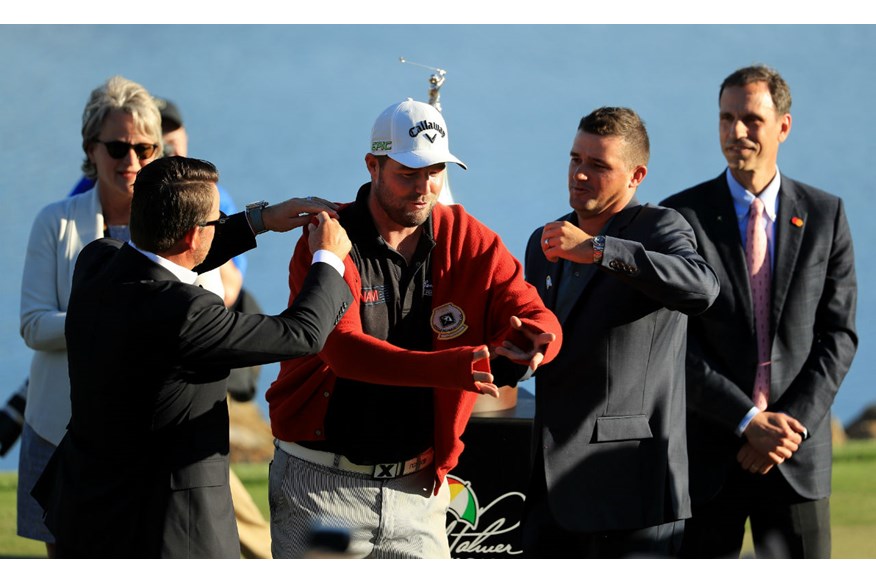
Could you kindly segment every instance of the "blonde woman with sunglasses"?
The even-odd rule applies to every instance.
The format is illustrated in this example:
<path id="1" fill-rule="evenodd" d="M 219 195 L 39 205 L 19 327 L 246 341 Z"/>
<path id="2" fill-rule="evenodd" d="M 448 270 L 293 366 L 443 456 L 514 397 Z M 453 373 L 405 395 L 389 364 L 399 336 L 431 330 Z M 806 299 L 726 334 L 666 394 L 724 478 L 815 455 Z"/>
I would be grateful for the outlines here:
<path id="1" fill-rule="evenodd" d="M 46 542 L 49 557 L 54 556 L 54 539 L 43 523 L 43 511 L 29 493 L 64 434 L 70 417 L 70 391 L 64 330 L 67 307 L 75 264 L 81 249 L 92 241 L 105 236 L 127 241 L 134 182 L 138 171 L 161 154 L 161 116 L 153 98 L 142 86 L 117 75 L 92 91 L 83 113 L 82 124 L 82 145 L 85 156 L 82 169 L 87 177 L 95 181 L 94 187 L 80 196 L 62 199 L 43 208 L 35 219 L 29 239 L 22 282 L 20 333 L 33 352 L 19 464 L 18 507 L 18 536 Z"/>

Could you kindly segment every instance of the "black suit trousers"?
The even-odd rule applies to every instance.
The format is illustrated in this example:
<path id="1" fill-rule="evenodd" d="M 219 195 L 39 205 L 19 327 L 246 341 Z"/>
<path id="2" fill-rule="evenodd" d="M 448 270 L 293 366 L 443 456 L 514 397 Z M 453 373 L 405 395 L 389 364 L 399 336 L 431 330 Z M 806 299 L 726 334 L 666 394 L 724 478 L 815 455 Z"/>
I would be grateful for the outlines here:
<path id="1" fill-rule="evenodd" d="M 750 518 L 755 554 L 757 558 L 829 559 L 831 550 L 829 498 L 810 500 L 799 496 L 776 468 L 765 475 L 752 474 L 738 466 L 732 470 L 720 493 L 714 498 L 703 504 L 693 504 L 693 518 L 687 520 L 680 557 L 691 558 L 738 558 L 742 547 L 746 520 Z"/>

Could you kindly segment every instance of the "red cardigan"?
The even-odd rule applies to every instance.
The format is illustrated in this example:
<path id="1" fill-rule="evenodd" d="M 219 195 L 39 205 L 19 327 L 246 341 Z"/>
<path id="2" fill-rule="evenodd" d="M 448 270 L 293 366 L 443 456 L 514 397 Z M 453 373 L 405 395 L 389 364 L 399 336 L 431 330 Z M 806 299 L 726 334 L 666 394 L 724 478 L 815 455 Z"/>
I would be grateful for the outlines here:
<path id="1" fill-rule="evenodd" d="M 557 339 L 548 346 L 543 364 L 552 360 L 559 351 L 562 340 L 561 326 L 554 314 L 544 306 L 535 288 L 524 281 L 521 264 L 510 253 L 497 235 L 464 211 L 460 205 L 436 205 L 433 211 L 433 231 L 436 244 L 431 257 L 433 291 L 432 306 L 433 351 L 414 351 L 400 348 L 365 334 L 360 320 L 361 282 L 359 273 L 349 256 L 345 261 L 345 279 L 353 292 L 354 302 L 329 337 L 321 354 L 284 361 L 278 377 L 266 393 L 274 437 L 291 442 L 325 439 L 323 426 L 336 376 L 377 384 L 434 387 L 436 490 L 450 470 L 456 465 L 463 448 L 461 437 L 478 396 L 472 377 L 473 368 L 489 371 L 489 361 L 472 364 L 472 352 L 480 346 L 498 347 L 506 338 L 518 341 L 518 346 L 527 346 L 510 326 L 510 316 L 517 316 L 529 327 L 537 331 L 554 333 Z M 299 241 L 290 263 L 290 303 L 299 291 L 312 259 L 305 233 Z M 448 309 L 457 316 L 456 323 L 443 329 L 437 315 Z M 463 314 L 464 324 L 460 325 L 456 308 Z"/>

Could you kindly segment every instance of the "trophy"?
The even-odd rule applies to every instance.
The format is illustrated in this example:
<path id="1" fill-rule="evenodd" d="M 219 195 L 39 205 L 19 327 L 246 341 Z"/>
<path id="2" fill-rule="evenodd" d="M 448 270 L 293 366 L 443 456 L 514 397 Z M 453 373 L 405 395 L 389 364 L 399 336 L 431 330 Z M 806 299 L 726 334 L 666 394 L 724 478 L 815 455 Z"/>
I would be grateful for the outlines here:
<path id="1" fill-rule="evenodd" d="M 403 57 L 399 57 L 400 62 L 427 69 L 434 72 L 429 79 L 430 88 L 428 92 L 429 98 L 428 103 L 434 107 L 440 112 L 442 111 L 439 92 L 445 81 L 446 71 L 442 69 L 408 61 Z"/>
<path id="2" fill-rule="evenodd" d="M 442 69 L 409 61 L 403 57 L 399 57 L 399 61 L 404 64 L 408 64 L 434 71 L 429 78 L 430 87 L 428 92 L 429 98 L 428 103 L 434 107 L 440 112 L 442 111 L 439 92 L 445 81 L 446 71 Z M 449 186 L 449 179 L 445 169 L 445 178 L 443 187 L 438 199 L 439 203 L 450 205 L 455 202 Z"/>

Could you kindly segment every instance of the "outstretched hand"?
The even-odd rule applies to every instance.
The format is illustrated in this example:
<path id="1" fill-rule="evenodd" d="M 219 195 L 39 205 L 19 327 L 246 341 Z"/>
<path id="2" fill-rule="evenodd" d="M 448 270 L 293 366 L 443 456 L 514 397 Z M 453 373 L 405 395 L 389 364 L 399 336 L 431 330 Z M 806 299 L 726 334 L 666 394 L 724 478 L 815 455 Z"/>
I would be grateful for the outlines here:
<path id="1" fill-rule="evenodd" d="M 495 348 L 494 351 L 496 354 L 507 358 L 514 362 L 527 365 L 534 372 L 543 360 L 547 345 L 557 339 L 554 333 L 537 332 L 525 326 L 517 316 L 512 316 L 510 321 L 513 328 L 519 331 L 529 340 L 531 349 L 525 350 L 506 340 L 502 345 Z"/>
<path id="2" fill-rule="evenodd" d="M 499 398 L 499 389 L 493 382 L 493 375 L 488 372 L 473 369 L 472 373 L 473 377 L 474 383 L 479 393 L 491 396 L 495 398 Z M 489 360 L 490 356 L 489 350 L 484 346 L 479 349 L 474 351 L 472 355 L 472 364 L 482 360 Z"/>
<path id="3" fill-rule="evenodd" d="M 263 209 L 262 216 L 265 226 L 268 230 L 278 232 L 285 232 L 309 223 L 314 216 L 321 212 L 326 212 L 330 216 L 336 219 L 338 206 L 330 201 L 317 197 L 307 197 L 305 198 L 293 198 L 277 204 L 271 205 Z"/>

